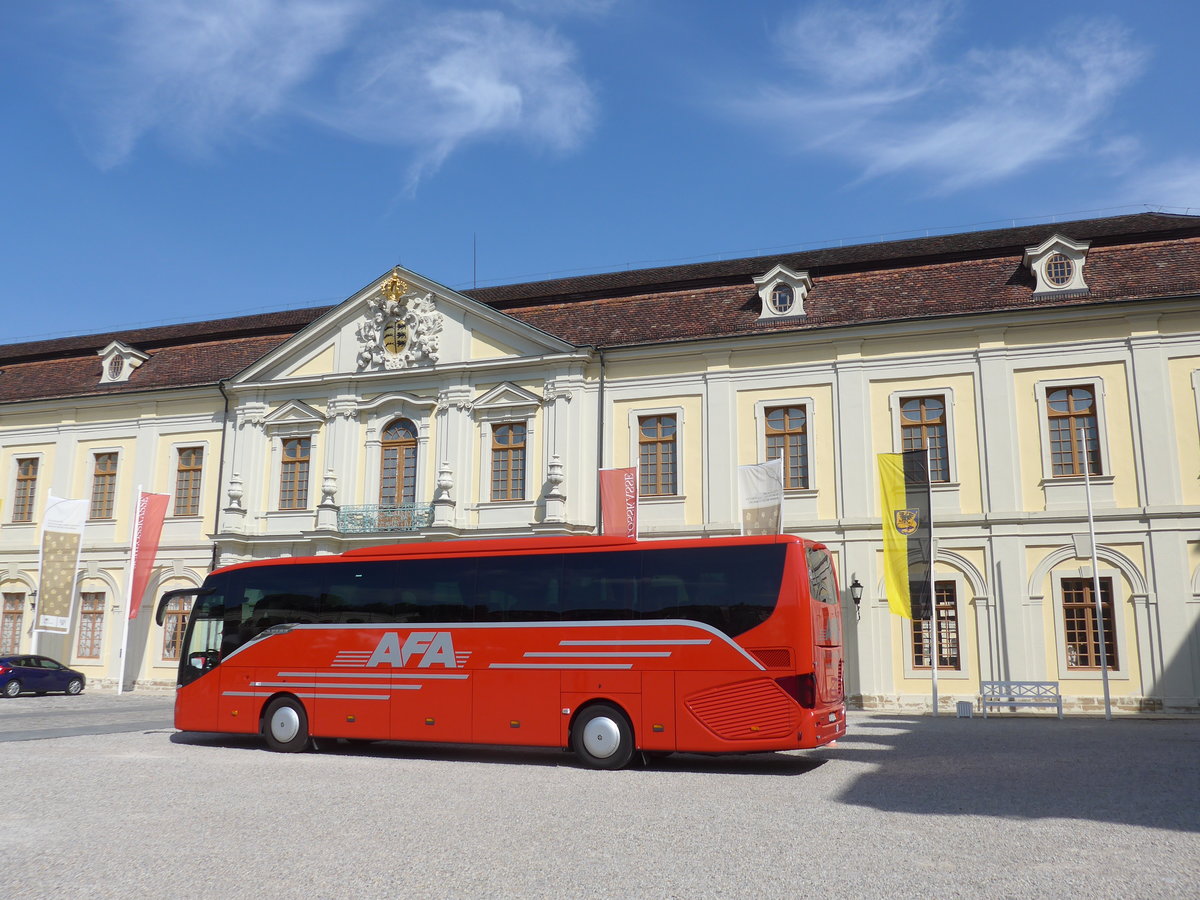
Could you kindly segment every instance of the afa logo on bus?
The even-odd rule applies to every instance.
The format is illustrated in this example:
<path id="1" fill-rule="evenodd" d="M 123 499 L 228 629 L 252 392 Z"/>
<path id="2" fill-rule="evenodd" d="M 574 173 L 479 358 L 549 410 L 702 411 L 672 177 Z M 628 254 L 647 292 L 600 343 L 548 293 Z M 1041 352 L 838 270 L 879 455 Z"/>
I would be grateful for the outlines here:
<path id="1" fill-rule="evenodd" d="M 457 668 L 457 660 L 450 632 L 411 632 L 401 645 L 399 633 L 395 632 L 387 632 L 381 639 L 366 664 L 367 668 L 389 665 L 393 667 L 405 667 L 411 658 L 419 657 L 416 668 L 427 668 L 437 664 L 450 668 Z"/>

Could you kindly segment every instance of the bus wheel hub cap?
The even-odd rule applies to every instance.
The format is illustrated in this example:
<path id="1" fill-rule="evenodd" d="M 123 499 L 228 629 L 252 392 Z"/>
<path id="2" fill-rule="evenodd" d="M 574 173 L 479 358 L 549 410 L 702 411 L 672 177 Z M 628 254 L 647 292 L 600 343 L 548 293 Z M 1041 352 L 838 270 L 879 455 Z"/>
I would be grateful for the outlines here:
<path id="1" fill-rule="evenodd" d="M 618 748 L 620 744 L 620 730 L 616 722 L 607 717 L 598 717 L 591 720 L 586 724 L 583 737 L 583 745 L 592 756 L 599 758 L 606 758 L 612 755 Z"/>
<path id="2" fill-rule="evenodd" d="M 279 742 L 287 742 L 294 738 L 299 730 L 299 717 L 294 709 L 286 707 L 278 710 L 272 715 L 271 726 L 272 734 Z"/>

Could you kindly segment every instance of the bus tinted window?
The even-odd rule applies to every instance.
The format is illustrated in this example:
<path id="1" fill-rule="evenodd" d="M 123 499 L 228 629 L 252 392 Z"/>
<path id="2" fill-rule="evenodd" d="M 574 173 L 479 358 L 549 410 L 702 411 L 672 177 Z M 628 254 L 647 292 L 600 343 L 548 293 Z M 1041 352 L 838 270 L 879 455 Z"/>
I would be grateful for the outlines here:
<path id="1" fill-rule="evenodd" d="M 831 604 L 837 602 L 836 587 L 831 557 L 826 551 L 813 548 L 809 548 L 807 554 L 811 596 L 814 601 Z"/>
<path id="2" fill-rule="evenodd" d="M 478 560 L 475 601 L 477 621 L 509 622 L 524 621 L 555 621 L 562 618 L 562 604 L 561 597 L 563 558 L 561 554 L 530 556 L 485 557 Z"/>
<path id="3" fill-rule="evenodd" d="M 457 622 L 472 621 L 476 575 L 476 561 L 472 559 L 418 559 L 398 562 L 396 579 L 393 583 L 393 592 L 396 597 L 395 621 L 418 623 Z"/>
<path id="4" fill-rule="evenodd" d="M 644 551 L 641 585 L 638 600 L 638 618 L 684 618 L 704 622 L 734 637 L 766 621 L 775 608 L 780 588 L 786 547 L 782 545 L 753 545 L 723 549 L 719 554 L 701 548 L 694 548 Z"/>
<path id="5" fill-rule="evenodd" d="M 337 565 L 323 564 L 305 567 L 312 570 L 312 577 L 322 583 L 313 587 L 321 590 L 319 621 L 327 624 L 384 623 L 396 621 L 396 607 L 399 565 L 394 562 L 358 563 Z"/>
<path id="6" fill-rule="evenodd" d="M 635 618 L 642 554 L 638 551 L 617 551 L 613 552 L 586 554 L 570 554 L 567 558 L 565 576 L 565 594 L 567 601 L 562 618 L 572 620 L 626 620 Z"/>

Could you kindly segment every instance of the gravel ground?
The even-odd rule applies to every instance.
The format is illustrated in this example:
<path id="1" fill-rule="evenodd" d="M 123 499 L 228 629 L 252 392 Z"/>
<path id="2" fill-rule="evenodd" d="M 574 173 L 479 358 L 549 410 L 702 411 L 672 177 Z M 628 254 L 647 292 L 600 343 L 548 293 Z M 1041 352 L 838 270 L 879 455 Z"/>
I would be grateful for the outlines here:
<path id="1" fill-rule="evenodd" d="M 388 744 L 293 755 L 270 754 L 255 740 L 155 730 L 0 743 L 0 895 L 6 898 L 213 897 L 650 897 L 654 898 L 933 897 L 1194 897 L 1200 894 L 1200 720 L 1115 720 L 1002 717 L 969 720 L 858 713 L 845 740 L 823 750 L 754 757 L 674 756 L 646 768 L 610 773 L 580 769 L 562 752 Z"/>

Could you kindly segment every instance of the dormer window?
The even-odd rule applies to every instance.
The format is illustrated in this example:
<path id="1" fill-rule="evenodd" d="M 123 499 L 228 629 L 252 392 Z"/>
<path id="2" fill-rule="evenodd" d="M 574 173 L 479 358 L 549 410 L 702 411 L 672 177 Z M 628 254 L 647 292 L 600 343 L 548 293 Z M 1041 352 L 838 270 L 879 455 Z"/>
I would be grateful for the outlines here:
<path id="1" fill-rule="evenodd" d="M 770 300 L 772 311 L 777 315 L 786 315 L 791 309 L 795 301 L 795 294 L 793 289 L 789 284 L 783 283 L 777 283 L 772 290 Z"/>
<path id="2" fill-rule="evenodd" d="M 149 359 L 149 356 L 120 341 L 114 341 L 97 353 L 102 360 L 101 384 L 119 383 L 128 381 L 134 369 L 140 366 Z"/>
<path id="3" fill-rule="evenodd" d="M 1046 260 L 1046 278 L 1048 282 L 1056 287 L 1062 287 L 1069 283 L 1074 269 L 1072 261 L 1060 252 Z"/>
<path id="4" fill-rule="evenodd" d="M 761 309 L 759 320 L 799 318 L 805 316 L 804 301 L 812 286 L 812 281 L 806 272 L 795 272 L 782 265 L 777 265 L 766 274 L 754 279 L 761 302 Z"/>
<path id="5" fill-rule="evenodd" d="M 1074 241 L 1056 233 L 1037 246 L 1025 249 L 1024 262 L 1028 265 L 1036 280 L 1035 294 L 1052 294 L 1068 296 L 1083 295 L 1089 291 L 1083 277 L 1083 271 L 1090 243 Z"/>

